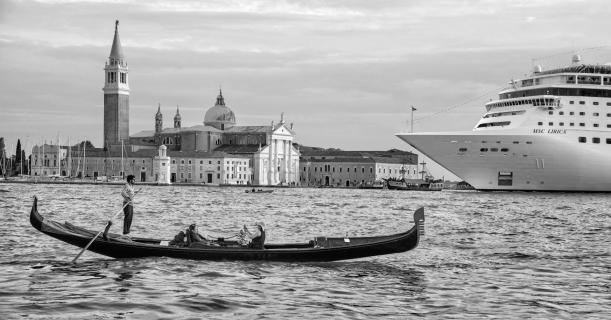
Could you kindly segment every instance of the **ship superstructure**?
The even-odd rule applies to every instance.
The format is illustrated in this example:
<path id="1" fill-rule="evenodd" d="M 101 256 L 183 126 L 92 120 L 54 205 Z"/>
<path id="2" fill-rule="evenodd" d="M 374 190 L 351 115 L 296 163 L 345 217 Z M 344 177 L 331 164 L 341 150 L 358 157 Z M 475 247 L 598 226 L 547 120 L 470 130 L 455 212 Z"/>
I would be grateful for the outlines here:
<path id="1" fill-rule="evenodd" d="M 497 100 L 490 101 L 485 106 L 487 110 L 471 132 L 400 133 L 396 135 L 415 148 L 476 188 L 482 190 L 596 191 L 611 191 L 611 65 L 581 65 L 579 56 L 575 56 L 571 66 L 544 71 L 537 65 L 530 76 L 509 82 L 509 87 L 501 91 Z"/>

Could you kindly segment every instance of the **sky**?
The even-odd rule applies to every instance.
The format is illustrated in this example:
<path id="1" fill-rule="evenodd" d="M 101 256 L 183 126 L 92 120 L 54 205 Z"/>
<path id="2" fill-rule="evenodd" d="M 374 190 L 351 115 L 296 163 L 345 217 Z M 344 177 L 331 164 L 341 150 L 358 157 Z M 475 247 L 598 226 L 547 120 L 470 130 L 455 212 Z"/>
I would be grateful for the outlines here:
<path id="1" fill-rule="evenodd" d="M 529 0 L 495 1 L 488 0 L 338 1 L 179 0 L 173 1 L 93 0 L 1 0 L 0 5 L 0 137 L 4 137 L 9 153 L 13 153 L 18 137 L 26 150 L 44 141 L 91 140 L 96 147 L 102 145 L 104 64 L 110 52 L 116 19 L 120 20 L 119 33 L 129 69 L 130 92 L 130 134 L 154 128 L 154 116 L 159 103 L 165 120 L 164 126 L 169 126 L 179 105 L 183 127 L 202 124 L 206 110 L 214 105 L 220 87 L 226 103 L 235 113 L 237 125 L 267 125 L 278 121 L 282 112 L 286 123 L 294 123 L 295 142 L 303 145 L 350 150 L 414 150 L 394 134 L 411 130 L 411 106 L 415 106 L 413 131 L 470 131 L 484 112 L 484 105 L 513 79 L 529 74 L 536 63 L 544 69 L 568 65 L 573 54 L 579 53 L 585 62 L 604 63 L 611 61 L 609 30 L 611 25 L 611 8 L 605 0 Z M 451 175 L 430 162 L 433 175 Z"/>

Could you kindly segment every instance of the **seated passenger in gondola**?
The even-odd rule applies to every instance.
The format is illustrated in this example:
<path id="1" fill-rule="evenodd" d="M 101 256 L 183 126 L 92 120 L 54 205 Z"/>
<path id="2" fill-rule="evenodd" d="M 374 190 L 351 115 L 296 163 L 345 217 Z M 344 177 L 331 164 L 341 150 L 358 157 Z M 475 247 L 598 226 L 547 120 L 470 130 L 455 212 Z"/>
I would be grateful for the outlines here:
<path id="1" fill-rule="evenodd" d="M 187 245 L 188 246 L 193 243 L 198 242 L 208 242 L 208 240 L 203 235 L 199 234 L 197 225 L 195 224 L 191 224 L 185 233 L 185 238 Z"/>
<path id="2" fill-rule="evenodd" d="M 238 243 L 244 246 L 248 246 L 249 248 L 264 249 L 264 244 L 266 235 L 265 228 L 265 224 L 262 222 L 258 222 L 254 224 L 256 228 L 252 233 L 245 224 L 238 234 Z"/>

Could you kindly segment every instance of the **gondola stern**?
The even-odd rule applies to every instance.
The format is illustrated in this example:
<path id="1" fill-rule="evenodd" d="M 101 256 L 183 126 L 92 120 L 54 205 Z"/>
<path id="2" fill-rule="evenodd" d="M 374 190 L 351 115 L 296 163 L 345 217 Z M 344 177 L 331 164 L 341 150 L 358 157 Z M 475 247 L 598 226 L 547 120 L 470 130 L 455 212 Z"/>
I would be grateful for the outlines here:
<path id="1" fill-rule="evenodd" d="M 31 225 L 35 228 L 40 231 L 42 228 L 42 222 L 44 218 L 39 214 L 37 208 L 37 204 L 38 200 L 36 196 L 34 196 L 32 208 L 30 214 L 30 219 Z"/>
<path id="2" fill-rule="evenodd" d="M 425 232 L 424 227 L 425 218 L 424 211 L 424 207 L 421 207 L 414 212 L 414 222 L 416 226 L 416 229 L 418 236 L 419 239 L 424 236 Z"/>

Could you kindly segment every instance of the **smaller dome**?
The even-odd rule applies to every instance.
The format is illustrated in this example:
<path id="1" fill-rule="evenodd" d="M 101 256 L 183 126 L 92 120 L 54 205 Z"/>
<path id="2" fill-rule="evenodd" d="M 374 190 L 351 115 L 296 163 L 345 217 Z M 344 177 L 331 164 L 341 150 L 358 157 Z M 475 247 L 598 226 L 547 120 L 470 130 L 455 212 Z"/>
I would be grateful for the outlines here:
<path id="1" fill-rule="evenodd" d="M 218 129 L 223 130 L 231 127 L 235 125 L 236 121 L 234 112 L 229 108 L 225 104 L 223 96 L 222 95 L 222 90 L 217 97 L 216 105 L 206 111 L 204 119 L 204 125 L 214 127 Z"/>

